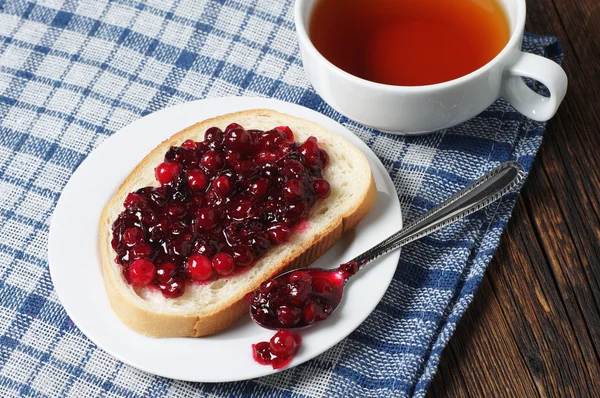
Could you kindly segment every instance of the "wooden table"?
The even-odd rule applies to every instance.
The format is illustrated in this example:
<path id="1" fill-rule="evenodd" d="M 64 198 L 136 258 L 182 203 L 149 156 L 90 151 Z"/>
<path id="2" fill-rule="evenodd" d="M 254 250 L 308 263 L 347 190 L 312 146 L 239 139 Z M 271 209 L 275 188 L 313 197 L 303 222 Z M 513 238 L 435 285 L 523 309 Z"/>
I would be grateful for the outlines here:
<path id="1" fill-rule="evenodd" d="M 548 124 L 542 146 L 507 229 L 472 305 L 460 323 L 450 343 L 443 353 L 439 369 L 428 396 L 493 397 L 517 396 L 530 397 L 600 397 L 600 0 L 528 0 L 527 32 L 556 35 L 562 43 L 565 55 L 564 67 L 569 77 L 569 89 L 559 112 Z"/>

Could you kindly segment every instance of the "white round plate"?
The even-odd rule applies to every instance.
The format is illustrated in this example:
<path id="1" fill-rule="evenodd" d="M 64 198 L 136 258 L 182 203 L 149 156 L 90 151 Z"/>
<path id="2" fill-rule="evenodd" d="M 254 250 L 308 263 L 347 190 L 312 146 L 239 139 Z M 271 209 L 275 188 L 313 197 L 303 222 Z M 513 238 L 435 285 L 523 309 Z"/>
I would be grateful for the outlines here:
<path id="1" fill-rule="evenodd" d="M 49 235 L 49 259 L 51 276 L 58 296 L 71 319 L 89 339 L 121 361 L 148 372 L 169 378 L 199 382 L 223 382 L 249 379 L 276 373 L 271 367 L 256 364 L 251 357 L 251 344 L 268 340 L 274 332 L 257 327 L 248 316 L 218 335 L 200 338 L 177 338 L 155 339 L 136 333 L 124 325 L 111 310 L 104 288 L 99 247 L 98 223 L 103 207 L 137 163 L 163 140 L 182 129 L 199 121 L 232 112 L 257 108 L 268 108 L 317 122 L 330 131 L 345 137 L 366 155 L 372 168 L 378 191 L 377 201 L 373 209 L 358 226 L 355 232 L 343 237 L 341 241 L 313 265 L 323 267 L 333 267 L 356 256 L 401 228 L 402 222 L 399 200 L 390 177 L 376 156 L 363 142 L 341 125 L 319 113 L 300 106 L 271 99 L 240 97 L 201 100 L 177 105 L 146 116 L 121 129 L 90 154 L 75 172 L 63 191 L 54 213 Z M 288 368 L 310 360 L 338 343 L 360 325 L 380 301 L 391 281 L 399 259 L 397 251 L 382 258 L 359 274 L 349 283 L 341 306 L 327 321 L 301 332 L 304 344 Z"/>

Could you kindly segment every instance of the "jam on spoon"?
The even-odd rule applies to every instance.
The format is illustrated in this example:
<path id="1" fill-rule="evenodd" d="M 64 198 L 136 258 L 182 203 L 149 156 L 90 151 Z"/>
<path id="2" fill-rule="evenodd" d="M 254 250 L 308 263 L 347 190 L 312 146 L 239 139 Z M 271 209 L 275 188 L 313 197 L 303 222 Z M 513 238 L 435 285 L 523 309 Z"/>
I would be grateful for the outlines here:
<path id="1" fill-rule="evenodd" d="M 350 262 L 341 265 L 339 269 L 332 270 L 316 269 L 308 269 L 298 270 L 286 273 L 276 278 L 263 283 L 251 299 L 251 312 L 254 320 L 262 326 L 271 329 L 294 328 L 301 328 L 309 326 L 328 317 L 338 305 L 342 298 L 343 288 L 348 278 L 355 274 L 359 268 L 357 262 Z"/>

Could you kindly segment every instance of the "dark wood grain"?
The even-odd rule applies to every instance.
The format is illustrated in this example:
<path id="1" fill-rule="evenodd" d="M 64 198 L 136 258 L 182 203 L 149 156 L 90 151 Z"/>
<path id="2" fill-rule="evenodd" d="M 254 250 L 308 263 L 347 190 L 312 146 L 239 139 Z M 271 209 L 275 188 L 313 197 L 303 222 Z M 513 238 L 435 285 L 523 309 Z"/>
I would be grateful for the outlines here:
<path id="1" fill-rule="evenodd" d="M 462 396 L 492 397 L 507 396 L 511 393 L 521 396 L 534 397 L 538 394 L 532 377 L 529 373 L 526 359 L 521 356 L 511 331 L 512 327 L 504 316 L 501 302 L 491 287 L 489 277 L 482 282 L 477 298 L 467 312 L 453 338 L 453 344 L 444 352 L 444 356 L 438 376 L 442 377 L 453 377 L 449 382 L 439 385 L 434 384 L 432 391 L 439 396 L 457 395 Z M 512 386 L 503 382 L 503 378 L 495 377 L 499 374 L 508 375 L 515 373 L 522 375 L 523 381 Z M 470 364 L 469 368 L 459 372 L 455 372 L 456 366 L 466 362 Z M 506 361 L 490 361 L 490 358 L 496 357 L 500 351 L 504 355 Z M 495 326 L 496 332 L 492 334 L 487 332 L 491 323 Z M 454 379 L 460 380 L 460 385 Z"/>
<path id="2" fill-rule="evenodd" d="M 437 397 L 502 397 L 507 396 L 540 397 L 600 397 L 600 0 L 537 0 L 527 1 L 528 13 L 526 29 L 532 33 L 556 35 L 562 42 L 565 54 L 564 67 L 569 77 L 569 91 L 557 115 L 549 122 L 542 146 L 512 218 L 472 305 L 465 315 L 444 353 L 429 395 Z"/>

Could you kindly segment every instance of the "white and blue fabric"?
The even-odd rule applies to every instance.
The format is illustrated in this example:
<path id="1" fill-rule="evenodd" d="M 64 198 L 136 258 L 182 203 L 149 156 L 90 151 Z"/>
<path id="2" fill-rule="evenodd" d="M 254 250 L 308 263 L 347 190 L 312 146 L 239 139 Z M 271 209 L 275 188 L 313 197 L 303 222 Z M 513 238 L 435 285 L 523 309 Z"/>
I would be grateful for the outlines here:
<path id="1" fill-rule="evenodd" d="M 88 340 L 67 316 L 54 291 L 48 269 L 47 246 L 50 218 L 62 189 L 75 169 L 104 139 L 132 121 L 157 110 L 186 101 L 219 96 L 258 96 L 271 97 L 306 106 L 337 120 L 367 143 L 380 158 L 397 187 L 406 222 L 416 218 L 503 161 L 516 160 L 529 170 L 542 139 L 545 124 L 526 119 L 501 99 L 480 115 L 459 126 L 429 135 L 413 137 L 394 136 L 364 127 L 335 112 L 312 90 L 303 71 L 293 24 L 293 0 L 48 0 L 42 1 L 0 0 L 0 396 L 47 397 L 176 397 L 199 396 L 222 397 L 390 397 L 423 396 L 433 378 L 442 352 L 465 310 L 471 302 L 518 196 L 513 193 L 491 207 L 403 249 L 392 285 L 371 316 L 344 341 L 314 360 L 276 375 L 239 383 L 205 384 L 182 382 L 153 376 L 119 362 Z M 524 40 L 524 50 L 561 61 L 563 51 L 555 38 L 527 35 Z"/>

